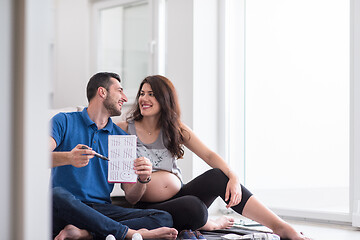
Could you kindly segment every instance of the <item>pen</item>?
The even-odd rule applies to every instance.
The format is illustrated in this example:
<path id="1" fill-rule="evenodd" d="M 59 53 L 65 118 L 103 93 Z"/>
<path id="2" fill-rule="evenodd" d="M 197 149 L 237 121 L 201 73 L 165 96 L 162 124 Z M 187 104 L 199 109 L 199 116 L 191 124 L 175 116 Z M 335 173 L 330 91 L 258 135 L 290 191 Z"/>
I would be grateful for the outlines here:
<path id="1" fill-rule="evenodd" d="M 97 157 L 98 157 L 104 160 L 108 161 L 110 160 L 106 157 L 98 153 L 97 154 L 94 150 L 95 154 L 93 154 Z M 86 146 L 82 146 L 81 149 L 90 149 Z"/>

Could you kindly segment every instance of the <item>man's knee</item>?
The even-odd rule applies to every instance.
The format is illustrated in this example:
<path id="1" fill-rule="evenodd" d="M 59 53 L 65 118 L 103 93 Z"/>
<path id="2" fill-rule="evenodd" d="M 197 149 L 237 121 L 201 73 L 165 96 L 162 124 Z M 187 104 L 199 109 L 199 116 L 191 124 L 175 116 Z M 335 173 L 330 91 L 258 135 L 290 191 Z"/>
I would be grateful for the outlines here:
<path id="1" fill-rule="evenodd" d="M 158 214 L 158 215 L 160 218 L 160 222 L 161 220 L 160 226 L 169 227 L 173 227 L 173 219 L 170 213 L 166 212 L 167 211 L 158 210 L 156 211 L 159 211 Z"/>
<path id="2" fill-rule="evenodd" d="M 69 191 L 62 187 L 53 187 L 52 190 L 53 195 L 59 195 L 68 194 L 69 192 Z"/>
<path id="3" fill-rule="evenodd" d="M 67 203 L 76 200 L 75 196 L 65 189 L 61 187 L 55 187 L 52 189 L 52 193 L 53 207 L 55 208 L 58 206 L 62 206 Z"/>

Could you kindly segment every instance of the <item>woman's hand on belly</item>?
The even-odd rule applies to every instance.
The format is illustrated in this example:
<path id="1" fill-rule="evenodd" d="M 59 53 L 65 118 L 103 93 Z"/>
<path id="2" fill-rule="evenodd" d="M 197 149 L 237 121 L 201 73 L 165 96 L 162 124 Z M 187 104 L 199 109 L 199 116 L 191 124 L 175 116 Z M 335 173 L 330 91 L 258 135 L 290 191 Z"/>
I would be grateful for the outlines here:
<path id="1" fill-rule="evenodd" d="M 158 172 L 153 172 L 151 176 L 151 180 L 147 185 L 146 190 L 142 198 L 141 197 L 141 201 L 148 202 L 159 202 L 167 200 L 174 196 L 180 189 L 181 187 L 181 182 L 179 178 L 175 175 L 172 173 L 165 171 L 156 171 Z"/>

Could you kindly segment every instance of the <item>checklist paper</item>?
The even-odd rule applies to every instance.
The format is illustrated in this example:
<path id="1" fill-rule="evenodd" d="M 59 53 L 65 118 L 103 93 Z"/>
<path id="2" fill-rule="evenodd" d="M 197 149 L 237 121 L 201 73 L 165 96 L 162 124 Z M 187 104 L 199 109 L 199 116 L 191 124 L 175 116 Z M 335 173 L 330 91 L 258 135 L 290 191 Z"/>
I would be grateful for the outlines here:
<path id="1" fill-rule="evenodd" d="M 136 135 L 109 135 L 108 144 L 108 154 L 109 158 L 108 167 L 108 182 L 115 183 L 135 183 L 137 180 L 137 176 L 134 169 L 133 170 L 134 165 L 134 161 L 136 158 L 136 143 L 137 139 Z"/>

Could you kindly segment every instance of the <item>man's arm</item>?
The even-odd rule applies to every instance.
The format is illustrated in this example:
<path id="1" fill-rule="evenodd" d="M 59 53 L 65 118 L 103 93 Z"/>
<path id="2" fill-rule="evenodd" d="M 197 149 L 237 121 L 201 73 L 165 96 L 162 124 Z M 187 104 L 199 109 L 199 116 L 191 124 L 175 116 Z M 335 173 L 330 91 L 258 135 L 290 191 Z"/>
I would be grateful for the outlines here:
<path id="1" fill-rule="evenodd" d="M 86 149 L 82 149 L 81 147 L 86 145 L 79 144 L 74 148 L 70 151 L 66 152 L 63 151 L 59 152 L 53 151 L 56 147 L 57 145 L 55 140 L 51 136 L 50 141 L 50 149 L 52 152 L 52 167 L 55 167 L 67 165 L 71 165 L 75 167 L 83 167 L 87 165 L 88 165 L 90 159 L 94 157 L 95 152 L 90 149 L 92 148 Z"/>
<path id="2" fill-rule="evenodd" d="M 138 180 L 135 184 L 131 183 L 122 183 L 122 189 L 123 189 L 125 193 L 125 197 L 128 202 L 133 205 L 137 203 L 142 197 L 146 190 L 146 186 L 150 179 L 151 181 L 152 165 L 150 161 L 150 160 L 144 157 L 139 157 L 141 158 L 137 158 L 134 162 L 134 165 L 135 173 L 138 174 Z"/>

